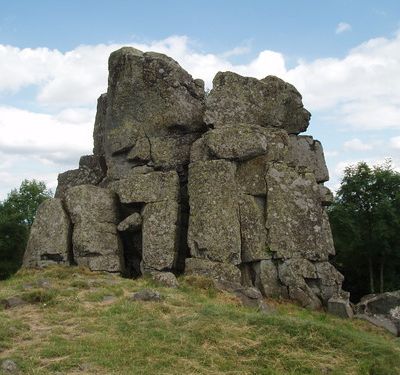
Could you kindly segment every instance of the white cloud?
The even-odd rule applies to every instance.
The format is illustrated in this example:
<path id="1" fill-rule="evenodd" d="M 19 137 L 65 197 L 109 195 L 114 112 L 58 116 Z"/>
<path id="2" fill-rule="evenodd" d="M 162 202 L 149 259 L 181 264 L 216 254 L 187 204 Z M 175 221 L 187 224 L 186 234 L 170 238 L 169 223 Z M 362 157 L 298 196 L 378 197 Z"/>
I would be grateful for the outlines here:
<path id="1" fill-rule="evenodd" d="M 351 31 L 352 28 L 351 25 L 345 22 L 340 22 L 337 26 L 335 32 L 336 34 L 340 34 L 347 31 Z"/>
<path id="2" fill-rule="evenodd" d="M 229 70 L 244 75 L 262 78 L 269 74 L 277 75 L 294 84 L 303 95 L 305 105 L 312 112 L 319 111 L 330 117 L 330 121 L 360 129 L 400 129 L 400 33 L 391 38 L 380 38 L 372 39 L 354 48 L 343 58 L 325 58 L 312 61 L 301 61 L 292 69 L 287 69 L 284 56 L 276 51 L 264 50 L 246 64 L 234 64 L 229 61 L 229 53 L 220 55 L 198 52 L 186 36 L 175 36 L 145 44 L 134 43 L 133 46 L 142 50 L 153 50 L 170 55 L 195 77 L 204 79 L 207 87 L 211 87 L 213 78 L 216 72 Z M 63 54 L 57 50 L 39 49 L 20 49 L 8 46 L 0 46 L 0 69 L 5 73 L 0 76 L 0 91 L 15 90 L 24 86 L 35 84 L 38 88 L 38 101 L 41 106 L 60 109 L 79 106 L 93 106 L 98 96 L 107 90 L 107 62 L 110 52 L 120 47 L 120 44 L 100 45 L 91 46 L 80 46 Z M 244 52 L 241 46 L 234 53 Z"/>
<path id="3" fill-rule="evenodd" d="M 91 137 L 96 99 L 107 87 L 107 62 L 110 52 L 119 48 L 122 44 L 101 44 L 97 45 L 83 45 L 65 53 L 45 48 L 30 48 L 22 49 L 11 46 L 0 45 L 0 93 L 6 95 L 33 84 L 38 93 L 35 104 L 43 108 L 43 113 L 34 113 L 20 108 L 0 107 L 0 153 L 16 162 L 7 168 L 7 161 L 0 170 L 4 186 L 15 187 L 14 181 L 9 175 L 18 176 L 18 182 L 26 173 L 15 167 L 24 162 L 32 170 L 37 167 L 36 176 L 55 176 L 56 167 L 60 172 L 66 169 L 64 165 L 76 165 L 80 155 L 90 152 L 92 145 Z M 278 51 L 264 50 L 246 64 L 233 64 L 229 57 L 248 52 L 248 46 L 240 46 L 224 53 L 216 54 L 202 52 L 185 36 L 172 36 L 163 40 L 146 43 L 135 43 L 130 45 L 145 51 L 152 50 L 170 55 L 195 77 L 204 79 L 208 87 L 212 87 L 212 80 L 217 71 L 233 71 L 243 75 L 259 78 L 274 74 L 294 84 L 302 94 L 305 105 L 308 109 L 333 123 L 346 128 L 366 131 L 371 130 L 400 129 L 400 32 L 391 38 L 377 38 L 369 40 L 353 49 L 343 58 L 323 58 L 310 61 L 300 60 L 294 68 L 287 69 L 284 55 Z M 346 146 L 348 151 L 358 149 L 359 153 L 376 151 L 375 144 L 365 144 L 353 138 Z M 395 137 L 389 142 L 393 150 L 399 149 L 399 137 Z M 46 174 L 50 167 L 54 168 L 50 174 Z M 336 150 L 334 145 L 325 145 Z"/>
<path id="4" fill-rule="evenodd" d="M 400 136 L 395 137 L 391 138 L 389 143 L 390 147 L 396 150 L 400 150 Z"/>
<path id="5" fill-rule="evenodd" d="M 97 97 L 107 89 L 107 61 L 110 53 L 126 44 L 102 44 L 98 45 L 83 45 L 65 53 L 55 50 L 41 49 L 20 49 L 15 47 L 0 45 L 0 69 L 5 73 L 0 78 L 0 91 L 16 90 L 29 85 L 38 85 L 39 93 L 37 98 L 39 103 L 44 106 L 57 108 L 93 105 Z M 144 51 L 152 50 L 169 55 L 175 59 L 196 78 L 204 79 L 208 87 L 212 87 L 212 80 L 216 72 L 229 70 L 263 79 L 268 74 L 285 75 L 286 71 L 284 58 L 280 53 L 266 50 L 261 52 L 256 58 L 246 65 L 235 65 L 229 62 L 228 57 L 249 52 L 249 46 L 241 46 L 220 55 L 200 53 L 193 49 L 190 40 L 185 36 L 173 36 L 160 41 L 156 41 L 146 44 L 134 43 L 129 45 Z"/>
<path id="6" fill-rule="evenodd" d="M 372 144 L 368 144 L 363 142 L 359 139 L 357 138 L 355 138 L 348 141 L 344 142 L 344 149 L 347 151 L 366 151 L 374 149 Z"/>
<path id="7" fill-rule="evenodd" d="M 82 110 L 78 109 L 75 115 L 73 108 L 55 115 L 31 112 L 11 107 L 0 107 L 0 130 L 3 135 L 0 140 L 0 152 L 9 155 L 16 155 L 27 156 L 40 160 L 44 163 L 69 163 L 73 160 L 77 159 L 81 155 L 90 152 L 92 147 L 92 136 L 94 117 L 94 111 L 87 110 L 85 115 Z M 67 121 L 70 117 L 73 121 Z"/>
<path id="8" fill-rule="evenodd" d="M 343 59 L 331 58 L 318 59 L 309 63 L 301 61 L 298 66 L 287 72 L 286 78 L 295 85 L 303 95 L 304 101 L 311 111 L 320 111 L 330 116 L 332 121 L 359 129 L 385 129 L 389 128 L 400 129 L 400 35 L 398 34 L 391 39 L 382 38 L 372 39 L 351 50 Z"/>
<path id="9" fill-rule="evenodd" d="M 225 52 L 220 55 L 224 58 L 228 58 L 234 56 L 238 56 L 246 54 L 250 52 L 250 47 L 245 45 L 246 46 L 239 46 Z"/>
<path id="10" fill-rule="evenodd" d="M 325 150 L 324 153 L 325 156 L 328 157 L 334 157 L 339 155 L 339 152 L 335 150 Z"/>
<path id="11" fill-rule="evenodd" d="M 21 49 L 16 47 L 0 44 L 0 70 L 2 73 L 0 76 L 0 91 L 6 91 L 14 92 L 25 86 L 33 84 L 41 84 L 51 77 L 52 73 L 62 62 L 63 58 L 63 54 L 56 50 L 52 50 L 45 48 L 39 48 L 33 49 L 29 48 Z"/>

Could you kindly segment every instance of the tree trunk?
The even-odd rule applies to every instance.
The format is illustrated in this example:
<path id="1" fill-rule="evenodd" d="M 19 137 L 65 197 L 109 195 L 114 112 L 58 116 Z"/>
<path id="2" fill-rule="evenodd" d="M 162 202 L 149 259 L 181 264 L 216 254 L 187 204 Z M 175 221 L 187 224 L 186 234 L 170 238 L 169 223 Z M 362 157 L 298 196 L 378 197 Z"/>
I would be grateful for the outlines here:
<path id="1" fill-rule="evenodd" d="M 383 293 L 384 291 L 384 266 L 385 258 L 382 256 L 380 264 L 380 293 Z"/>
<path id="2" fill-rule="evenodd" d="M 369 271 L 370 285 L 370 292 L 371 294 L 375 293 L 374 282 L 374 276 L 373 269 L 372 258 L 370 255 L 368 258 Z"/>

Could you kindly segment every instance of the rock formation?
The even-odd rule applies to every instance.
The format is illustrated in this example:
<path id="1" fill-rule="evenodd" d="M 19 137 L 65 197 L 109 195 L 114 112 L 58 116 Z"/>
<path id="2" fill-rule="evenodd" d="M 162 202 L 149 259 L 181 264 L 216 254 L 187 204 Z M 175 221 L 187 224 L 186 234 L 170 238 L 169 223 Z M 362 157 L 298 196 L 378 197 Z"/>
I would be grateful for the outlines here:
<path id="1" fill-rule="evenodd" d="M 211 92 L 206 96 L 203 81 L 193 78 L 170 57 L 153 52 L 145 53 L 132 48 L 123 48 L 110 55 L 108 91 L 99 97 L 94 129 L 94 155 L 81 157 L 78 169 L 60 174 L 55 198 L 45 202 L 38 211 L 25 256 L 24 265 L 29 267 L 56 263 L 85 265 L 92 269 L 119 273 L 133 278 L 144 273 L 167 272 L 206 275 L 213 278 L 258 288 L 265 296 L 291 298 L 310 308 L 319 308 L 331 299 L 348 297 L 341 289 L 343 277 L 328 261 L 334 249 L 326 208 L 332 202 L 332 193 L 322 184 L 329 179 L 321 144 L 309 136 L 297 135 L 308 128 L 310 114 L 303 106 L 301 96 L 293 86 L 274 76 L 259 80 L 227 72 L 216 74 Z"/>

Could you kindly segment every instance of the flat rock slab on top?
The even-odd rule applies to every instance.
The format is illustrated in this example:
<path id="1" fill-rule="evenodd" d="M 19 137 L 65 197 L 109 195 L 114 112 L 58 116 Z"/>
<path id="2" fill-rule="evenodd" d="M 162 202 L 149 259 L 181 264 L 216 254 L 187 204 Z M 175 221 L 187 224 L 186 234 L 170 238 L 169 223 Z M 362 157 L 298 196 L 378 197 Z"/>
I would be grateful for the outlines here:
<path id="1" fill-rule="evenodd" d="M 205 116 L 206 123 L 218 127 L 238 123 L 258 125 L 264 127 L 274 127 L 281 128 L 292 134 L 297 134 L 306 130 L 308 126 L 310 118 L 310 113 L 304 109 L 301 96 L 294 86 L 274 76 L 269 76 L 261 80 L 249 77 L 243 77 L 235 73 L 229 72 L 219 72 L 215 77 L 213 81 L 213 88 L 207 98 L 207 106 Z"/>

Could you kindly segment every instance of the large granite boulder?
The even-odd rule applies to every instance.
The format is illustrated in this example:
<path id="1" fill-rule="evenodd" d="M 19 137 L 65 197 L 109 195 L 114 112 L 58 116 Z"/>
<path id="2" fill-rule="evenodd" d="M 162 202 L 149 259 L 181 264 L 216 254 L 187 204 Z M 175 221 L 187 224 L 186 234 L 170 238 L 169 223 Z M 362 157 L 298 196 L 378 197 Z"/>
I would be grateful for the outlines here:
<path id="1" fill-rule="evenodd" d="M 61 199 L 51 201 L 39 211 L 32 232 L 25 259 L 26 266 L 38 266 L 51 261 L 76 263 L 97 270 L 123 273 L 127 276 L 136 277 L 146 273 L 163 276 L 170 273 L 207 276 L 220 281 L 242 283 L 247 291 L 256 291 L 257 296 L 288 298 L 315 310 L 323 305 L 338 315 L 348 312 L 348 296 L 341 289 L 343 277 L 328 261 L 334 249 L 326 208 L 333 200 L 333 194 L 322 184 L 329 179 L 321 144 L 309 136 L 298 136 L 308 128 L 310 114 L 303 106 L 301 96 L 293 86 L 272 75 L 260 80 L 228 72 L 216 74 L 213 88 L 206 99 L 203 81 L 194 79 L 170 57 L 154 52 L 142 52 L 130 47 L 124 47 L 112 53 L 109 60 L 108 92 L 99 97 L 93 135 L 94 141 L 93 155 L 82 157 L 78 169 L 60 174 L 56 195 Z"/>
<path id="2" fill-rule="evenodd" d="M 144 53 L 131 47 L 125 47 L 112 53 L 109 60 L 109 82 L 107 96 L 107 112 L 104 130 L 104 149 L 111 178 L 120 178 L 134 166 L 144 164 L 154 164 L 159 168 L 167 169 L 181 163 L 187 163 L 189 158 L 190 145 L 205 129 L 203 120 L 204 106 L 204 83 L 199 80 L 195 80 L 171 58 L 162 54 L 151 52 Z"/>
<path id="3" fill-rule="evenodd" d="M 31 228 L 28 242 L 24 256 L 23 263 L 23 267 L 41 267 L 53 264 L 60 264 L 69 265 L 71 260 L 71 243 L 70 239 L 71 233 L 71 223 L 69 218 L 63 207 L 62 201 L 57 198 L 51 198 L 44 201 L 37 210 L 35 220 Z"/>
<path id="4" fill-rule="evenodd" d="M 117 196 L 111 191 L 107 189 L 89 185 L 82 185 L 68 189 L 66 193 L 65 202 L 72 221 L 74 225 L 72 239 L 74 261 L 79 265 L 86 266 L 95 271 L 123 272 L 124 268 L 122 244 L 117 231 L 117 225 L 119 221 L 118 204 Z"/>
<path id="5" fill-rule="evenodd" d="M 239 123 L 250 124 L 266 127 L 274 127 L 281 128 L 292 134 L 297 134 L 306 130 L 311 116 L 309 112 L 303 108 L 302 98 L 298 91 L 290 84 L 274 76 L 268 76 L 261 80 L 249 77 L 243 77 L 235 73 L 229 72 L 219 72 L 215 77 L 213 81 L 213 88 L 207 98 L 207 107 L 205 115 L 205 122 L 216 127 Z"/>

